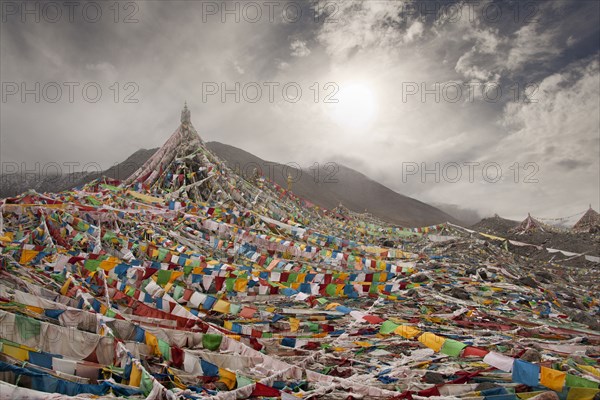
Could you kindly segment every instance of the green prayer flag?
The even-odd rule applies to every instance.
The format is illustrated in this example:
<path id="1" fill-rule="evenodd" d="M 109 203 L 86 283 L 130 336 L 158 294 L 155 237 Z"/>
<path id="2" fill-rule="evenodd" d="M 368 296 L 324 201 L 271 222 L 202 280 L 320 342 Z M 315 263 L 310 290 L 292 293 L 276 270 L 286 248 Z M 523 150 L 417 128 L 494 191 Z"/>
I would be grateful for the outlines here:
<path id="1" fill-rule="evenodd" d="M 570 387 L 575 387 L 594 388 L 598 388 L 598 383 L 575 375 L 570 374 L 566 374 L 565 386 Z"/>
<path id="2" fill-rule="evenodd" d="M 238 374 L 236 374 L 237 388 L 240 388 L 254 383 L 254 381 L 248 378 Z"/>
<path id="3" fill-rule="evenodd" d="M 169 344 L 165 341 L 159 338 L 158 341 L 158 347 L 160 352 L 165 360 L 170 361 L 171 359 L 171 350 Z"/>
<path id="4" fill-rule="evenodd" d="M 100 186 L 103 188 L 113 191 L 118 191 L 121 189 L 117 187 L 112 185 L 106 184 L 101 184 Z"/>
<path id="5" fill-rule="evenodd" d="M 219 347 L 223 338 L 222 335 L 214 334 L 204 334 L 202 338 L 202 342 L 203 348 L 210 350 L 217 350 Z"/>
<path id="6" fill-rule="evenodd" d="M 337 285 L 333 284 L 328 284 L 325 291 L 329 296 L 334 296 L 336 292 Z"/>
<path id="7" fill-rule="evenodd" d="M 102 240 L 107 241 L 111 239 L 113 239 L 117 237 L 114 232 L 110 231 L 106 231 L 106 232 L 103 237 L 102 235 Z"/>
<path id="8" fill-rule="evenodd" d="M 385 334 L 389 334 L 393 332 L 399 325 L 396 324 L 391 321 L 386 321 L 381 325 L 380 332 L 378 333 Z"/>
<path id="9" fill-rule="evenodd" d="M 169 270 L 159 270 L 157 274 L 157 284 L 161 285 L 161 286 L 167 283 L 169 280 L 171 276 L 171 271 Z"/>
<path id="10" fill-rule="evenodd" d="M 184 288 L 180 286 L 175 286 L 173 293 L 173 298 L 176 300 L 178 300 L 183 296 L 184 292 Z"/>
<path id="11" fill-rule="evenodd" d="M 41 325 L 40 321 L 35 319 L 16 314 L 15 317 L 15 322 L 17 326 L 19 334 L 24 340 L 26 340 L 36 336 L 40 336 L 40 331 Z"/>
<path id="12" fill-rule="evenodd" d="M 95 272 L 98 268 L 100 264 L 100 260 L 89 260 L 89 259 L 84 262 L 84 266 L 87 270 L 91 272 Z"/>
<path id="13" fill-rule="evenodd" d="M 230 306 L 230 312 L 232 315 L 236 315 L 240 312 L 241 308 L 241 305 L 232 303 Z"/>
<path id="14" fill-rule="evenodd" d="M 100 201 L 95 198 L 91 196 L 87 196 L 86 199 L 92 204 L 97 206 L 103 204 Z"/>
<path id="15" fill-rule="evenodd" d="M 142 374 L 140 384 L 140 389 L 144 394 L 146 396 L 152 391 L 153 385 L 152 379 L 151 375 L 148 374 L 145 369 L 142 372 Z"/>
<path id="16" fill-rule="evenodd" d="M 457 357 L 459 356 L 462 350 L 462 349 L 466 347 L 466 344 L 460 342 L 455 340 L 450 339 L 446 339 L 443 344 L 441 350 L 441 352 L 445 354 L 450 356 Z"/>
<path id="17" fill-rule="evenodd" d="M 164 248 L 159 248 L 158 251 L 158 261 L 162 262 L 165 258 L 169 251 L 168 249 Z"/>
<path id="18" fill-rule="evenodd" d="M 227 278 L 225 282 L 226 286 L 226 290 L 229 292 L 234 290 L 234 286 L 236 278 Z"/>

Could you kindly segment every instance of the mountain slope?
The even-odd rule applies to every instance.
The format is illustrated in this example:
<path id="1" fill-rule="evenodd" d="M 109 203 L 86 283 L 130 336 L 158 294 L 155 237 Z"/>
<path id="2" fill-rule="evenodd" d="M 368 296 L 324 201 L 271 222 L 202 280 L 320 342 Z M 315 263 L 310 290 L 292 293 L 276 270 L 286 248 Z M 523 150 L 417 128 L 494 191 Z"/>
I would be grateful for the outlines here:
<path id="1" fill-rule="evenodd" d="M 58 192 L 72 188 L 81 186 L 95 179 L 105 176 L 113 179 L 124 180 L 129 176 L 148 160 L 158 149 L 141 149 L 135 152 L 124 161 L 109 168 L 101 173 L 93 172 L 86 173 L 80 172 L 60 175 L 26 174 L 15 173 L 0 175 L 0 198 L 15 196 L 28 190 L 33 189 L 39 193 L 48 192 Z"/>
<path id="2" fill-rule="evenodd" d="M 297 195 L 322 207 L 332 209 L 340 204 L 356 212 L 367 212 L 384 220 L 397 224 L 410 227 L 431 225 L 448 221 L 456 222 L 455 218 L 434 207 L 409 197 L 399 194 L 371 179 L 357 171 L 342 165 L 332 164 L 309 169 L 299 169 L 288 166 L 267 161 L 236 147 L 217 142 L 208 142 L 206 146 L 233 169 L 240 172 L 246 177 L 251 177 L 256 167 L 263 175 L 283 187 L 287 187 L 287 179 L 288 173 L 292 178 L 292 191 Z"/>
<path id="3" fill-rule="evenodd" d="M 232 168 L 240 172 L 247 178 L 251 178 L 256 167 L 264 176 L 285 188 L 288 174 L 293 178 L 292 191 L 297 195 L 327 209 L 332 209 L 341 204 L 355 212 L 367 212 L 386 221 L 409 227 L 426 226 L 448 221 L 458 223 L 455 218 L 437 208 L 409 197 L 397 193 L 357 171 L 342 165 L 321 165 L 317 168 L 307 169 L 300 169 L 266 161 L 250 153 L 236 147 L 217 142 L 209 142 L 204 145 Z M 126 179 L 156 153 L 156 149 L 139 149 L 122 162 L 100 173 L 76 174 L 69 174 L 58 177 L 46 176 L 23 176 L 15 174 L 1 176 L 0 197 L 14 196 L 29 189 L 34 189 L 38 192 L 56 192 L 80 186 L 102 176 L 120 180 Z"/>

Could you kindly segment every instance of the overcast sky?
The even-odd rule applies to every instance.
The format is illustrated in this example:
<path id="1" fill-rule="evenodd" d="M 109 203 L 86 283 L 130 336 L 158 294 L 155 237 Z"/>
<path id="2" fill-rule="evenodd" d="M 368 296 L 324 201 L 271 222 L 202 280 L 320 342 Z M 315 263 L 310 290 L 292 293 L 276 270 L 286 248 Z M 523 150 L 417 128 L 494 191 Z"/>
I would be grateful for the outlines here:
<path id="1" fill-rule="evenodd" d="M 521 219 L 529 212 L 539 217 L 559 217 L 582 211 L 590 204 L 600 209 L 600 116 L 599 40 L 600 10 L 598 1 L 477 2 L 327 1 L 276 1 L 246 2 L 157 1 L 77 2 L 73 7 L 61 2 L 2 2 L 0 60 L 2 88 L 0 152 L 2 163 L 23 162 L 32 169 L 35 162 L 64 164 L 94 162 L 105 168 L 126 158 L 137 149 L 159 147 L 179 125 L 179 112 L 186 99 L 192 112 L 192 121 L 204 140 L 232 144 L 267 160 L 308 165 L 333 161 L 350 166 L 397 191 L 426 202 L 456 204 L 490 214 Z"/>

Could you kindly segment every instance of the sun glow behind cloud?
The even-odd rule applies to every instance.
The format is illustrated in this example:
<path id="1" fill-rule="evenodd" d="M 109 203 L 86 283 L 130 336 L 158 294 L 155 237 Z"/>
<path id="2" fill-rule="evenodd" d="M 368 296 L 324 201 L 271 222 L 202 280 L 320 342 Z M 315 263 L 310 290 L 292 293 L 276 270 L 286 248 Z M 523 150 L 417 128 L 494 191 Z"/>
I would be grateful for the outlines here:
<path id="1" fill-rule="evenodd" d="M 376 96 L 372 88 L 368 83 L 362 82 L 351 82 L 339 86 L 339 90 L 333 98 L 337 100 L 337 103 L 329 104 L 329 114 L 332 119 L 340 128 L 344 132 L 364 133 L 375 121 L 377 114 L 377 101 Z"/>

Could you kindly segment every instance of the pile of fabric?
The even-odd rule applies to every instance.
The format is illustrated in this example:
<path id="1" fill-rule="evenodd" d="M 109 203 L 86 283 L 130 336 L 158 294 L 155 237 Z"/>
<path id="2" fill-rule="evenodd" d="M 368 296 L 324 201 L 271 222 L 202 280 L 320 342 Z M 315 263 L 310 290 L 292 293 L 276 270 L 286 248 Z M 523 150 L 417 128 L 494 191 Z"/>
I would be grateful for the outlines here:
<path id="1" fill-rule="evenodd" d="M 346 209 L 323 210 L 261 177 L 246 179 L 232 171 L 207 150 L 191 124 L 189 110 L 184 110 L 179 128 L 160 151 L 125 182 L 100 180 L 70 191 L 53 194 L 25 193 L 15 198 L 3 199 L 0 208 L 0 398 L 65 399 L 69 398 L 226 399 L 248 398 L 507 399 L 598 399 L 600 377 L 599 299 L 561 265 L 528 259 L 512 252 L 505 240 L 448 224 L 417 228 L 396 227 Z M 579 272 L 598 277 L 598 269 Z"/>

